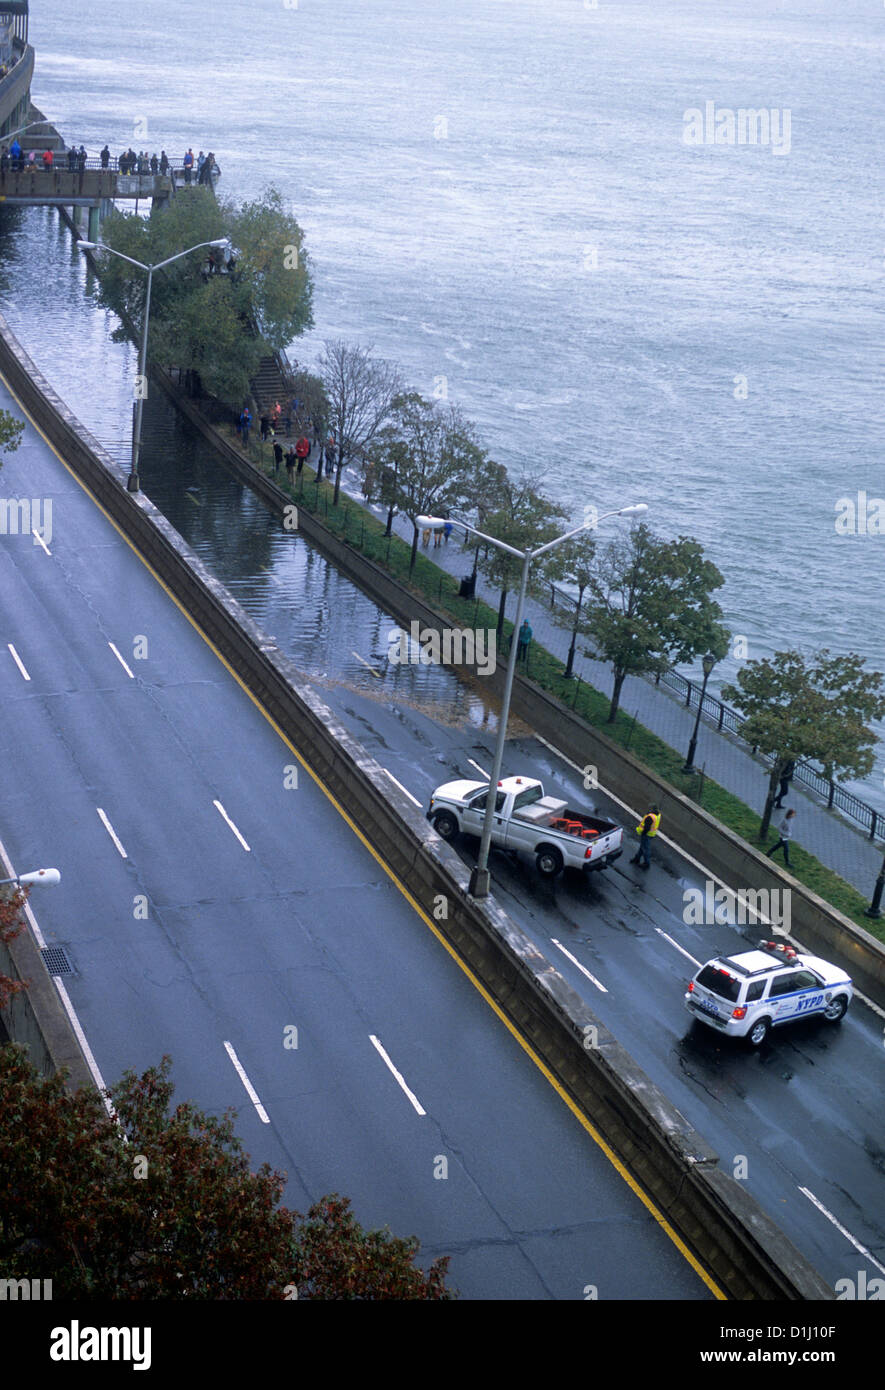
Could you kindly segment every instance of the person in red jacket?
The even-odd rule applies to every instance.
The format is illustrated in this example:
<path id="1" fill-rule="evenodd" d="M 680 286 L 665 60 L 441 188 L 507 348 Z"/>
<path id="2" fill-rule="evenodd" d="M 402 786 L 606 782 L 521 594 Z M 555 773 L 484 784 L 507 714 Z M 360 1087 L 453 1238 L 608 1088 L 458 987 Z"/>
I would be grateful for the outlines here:
<path id="1" fill-rule="evenodd" d="M 310 451 L 310 443 L 306 435 L 302 435 L 295 444 L 295 451 L 298 459 L 297 470 L 298 474 L 301 474 L 305 461 L 309 455 Z"/>
<path id="2" fill-rule="evenodd" d="M 48 171 L 53 167 L 53 154 L 51 149 L 47 148 L 42 155 L 44 169 Z"/>

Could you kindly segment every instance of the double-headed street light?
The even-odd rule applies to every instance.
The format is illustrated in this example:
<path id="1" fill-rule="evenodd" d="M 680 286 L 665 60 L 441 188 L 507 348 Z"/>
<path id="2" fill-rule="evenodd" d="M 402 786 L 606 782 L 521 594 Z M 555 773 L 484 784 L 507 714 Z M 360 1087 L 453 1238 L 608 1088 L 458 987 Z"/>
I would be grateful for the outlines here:
<path id="1" fill-rule="evenodd" d="M 228 245 L 228 238 L 222 238 L 198 244 L 154 265 L 146 265 L 103 244 L 84 241 L 77 242 L 79 251 L 105 251 L 147 272 L 148 278 L 139 361 L 138 389 L 136 399 L 136 410 L 133 434 L 131 471 L 126 485 L 129 492 L 138 492 L 140 487 L 138 467 L 141 447 L 141 429 L 146 377 L 146 358 L 153 273 L 190 254 L 197 249 L 224 247 Z"/>
<path id="2" fill-rule="evenodd" d="M 698 709 L 686 762 L 681 770 L 686 774 L 695 772 L 694 761 L 697 745 L 699 729 L 704 699 L 708 680 L 716 661 L 716 657 L 712 653 L 708 653 L 702 658 L 703 680 Z"/>
<path id="3" fill-rule="evenodd" d="M 584 530 L 593 528 L 600 521 L 612 516 L 634 517 L 645 514 L 649 509 L 646 503 L 631 505 L 603 514 L 536 548 L 523 551 L 484 533 L 460 519 L 456 519 L 458 525 L 490 544 L 520 560 L 522 565 L 521 577 L 501 709 L 492 771 L 490 779 L 477 864 L 471 873 L 469 891 L 476 898 L 488 897 L 490 885 L 488 861 L 498 785 L 501 773 L 508 718 L 518 650 L 518 634 L 522 620 L 530 566 L 533 560 L 569 540 Z M 415 523 L 423 529 L 438 529 L 445 524 L 446 518 L 418 516 Z"/>

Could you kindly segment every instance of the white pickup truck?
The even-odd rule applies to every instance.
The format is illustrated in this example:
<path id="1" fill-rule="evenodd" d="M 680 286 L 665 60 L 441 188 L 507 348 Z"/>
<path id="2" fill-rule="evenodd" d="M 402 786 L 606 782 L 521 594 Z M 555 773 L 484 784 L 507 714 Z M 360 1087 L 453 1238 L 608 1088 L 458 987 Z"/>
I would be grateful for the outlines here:
<path id="1" fill-rule="evenodd" d="M 499 781 L 491 843 L 497 847 L 534 854 L 538 873 L 552 879 L 568 866 L 586 871 L 605 868 L 621 855 L 622 828 L 610 822 L 568 808 L 565 801 L 546 796 L 541 782 L 533 778 L 512 776 Z M 442 839 L 450 840 L 459 832 L 481 836 L 489 783 L 463 780 L 440 785 L 432 794 L 426 815 Z"/>

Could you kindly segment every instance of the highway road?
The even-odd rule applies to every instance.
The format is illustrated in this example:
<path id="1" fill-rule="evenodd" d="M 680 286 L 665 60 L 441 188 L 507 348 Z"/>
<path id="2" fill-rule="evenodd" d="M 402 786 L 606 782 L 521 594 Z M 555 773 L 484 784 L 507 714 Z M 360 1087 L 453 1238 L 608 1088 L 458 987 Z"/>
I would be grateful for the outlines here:
<path id="1" fill-rule="evenodd" d="M 467 1298 L 583 1299 L 592 1285 L 600 1298 L 710 1300 L 716 1292 L 603 1153 L 371 853 L 167 593 L 31 427 L 20 450 L 5 462 L 0 480 L 3 495 L 52 501 L 52 536 L 5 535 L 0 543 L 2 752 L 0 828 L 16 870 L 56 864 L 63 884 L 32 900 L 46 942 L 63 945 L 75 970 L 63 983 L 100 1075 L 108 1081 L 172 1054 L 177 1094 L 215 1112 L 235 1107 L 238 1132 L 255 1163 L 266 1161 L 288 1173 L 287 1202 L 300 1209 L 329 1190 L 350 1195 L 360 1221 L 420 1236 L 424 1257 L 452 1254 L 451 1281 Z M 3 390 L 0 407 L 16 409 Z"/>
<path id="2" fill-rule="evenodd" d="M 883 1017 L 857 1000 L 839 1029 L 813 1020 L 778 1029 L 757 1054 L 693 1025 L 683 1006 L 684 985 L 699 961 L 754 945 L 762 934 L 753 927 L 688 926 L 683 919 L 686 890 L 703 889 L 709 875 L 662 842 L 654 868 L 647 875 L 629 866 L 629 851 L 606 875 L 562 880 L 553 888 L 537 881 L 532 865 L 513 865 L 504 854 L 493 854 L 495 892 L 502 903 L 655 1081 L 719 1152 L 724 1166 L 740 1178 L 828 1280 L 885 1274 L 885 1157 Z M 154 450 L 152 496 L 217 574 L 313 680 L 336 714 L 423 808 L 436 784 L 457 777 L 478 777 L 490 767 L 496 717 L 479 679 L 469 685 L 434 667 L 393 665 L 387 660 L 393 621 L 298 537 L 282 533 L 278 523 L 199 446 L 169 465 L 167 454 Z M 557 753 L 515 726 L 504 771 L 534 774 L 570 798 L 630 827 L 645 808 L 626 809 L 613 797 L 584 790 L 583 778 Z M 468 863 L 474 849 L 468 840 L 458 847 Z"/>

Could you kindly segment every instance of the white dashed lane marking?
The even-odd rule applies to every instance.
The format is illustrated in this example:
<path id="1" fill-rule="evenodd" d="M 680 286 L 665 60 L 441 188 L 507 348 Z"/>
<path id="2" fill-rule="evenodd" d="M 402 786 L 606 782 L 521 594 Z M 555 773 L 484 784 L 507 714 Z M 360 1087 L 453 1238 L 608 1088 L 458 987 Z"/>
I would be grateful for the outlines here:
<path id="1" fill-rule="evenodd" d="M 269 1118 L 236 1053 L 233 1047 L 229 1041 L 225 1041 L 223 1045 L 228 1054 L 231 1061 L 236 1070 L 245 1089 L 257 1112 L 262 1123 L 269 1124 Z"/>
<path id="2" fill-rule="evenodd" d="M 586 976 L 601 992 L 608 993 L 607 988 L 568 950 L 556 939 L 552 938 L 552 943 Z"/>
<path id="3" fill-rule="evenodd" d="M 885 1275 L 885 1267 L 875 1259 L 867 1248 L 853 1236 L 819 1200 L 810 1190 L 800 1186 L 799 1191 L 809 1199 L 846 1238 L 854 1247 L 878 1269 Z"/>
<path id="4" fill-rule="evenodd" d="M 124 859 L 128 858 L 127 854 L 115 832 L 106 814 L 102 808 L 96 808 L 97 812 L 113 842 L 120 854 Z"/>
<path id="5" fill-rule="evenodd" d="M 695 958 L 677 942 L 669 934 L 659 927 L 655 927 L 655 931 L 665 939 L 698 968 L 701 966 L 701 962 Z"/>
<path id="6" fill-rule="evenodd" d="M 8 649 L 14 660 L 22 676 L 25 681 L 30 681 L 30 676 L 12 644 L 8 644 Z"/>
<path id="7" fill-rule="evenodd" d="M 251 852 L 250 847 L 241 833 L 229 816 L 220 801 L 214 799 L 213 804 L 219 812 L 229 827 L 247 852 Z"/>
<path id="8" fill-rule="evenodd" d="M 114 643 L 110 642 L 108 644 L 112 652 L 124 669 L 130 678 L 134 680 L 134 674 L 121 655 Z"/>
<path id="9" fill-rule="evenodd" d="M 421 807 L 422 804 L 387 768 L 382 769 L 386 774 L 405 796 L 417 806 Z"/>
<path id="10" fill-rule="evenodd" d="M 401 1074 L 394 1065 L 378 1038 L 374 1035 L 370 1035 L 371 1042 L 420 1117 L 427 1114 L 408 1085 Z"/>

